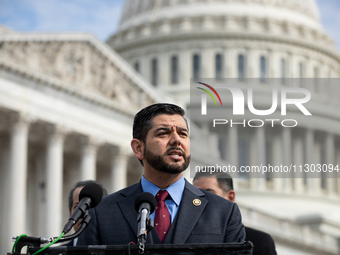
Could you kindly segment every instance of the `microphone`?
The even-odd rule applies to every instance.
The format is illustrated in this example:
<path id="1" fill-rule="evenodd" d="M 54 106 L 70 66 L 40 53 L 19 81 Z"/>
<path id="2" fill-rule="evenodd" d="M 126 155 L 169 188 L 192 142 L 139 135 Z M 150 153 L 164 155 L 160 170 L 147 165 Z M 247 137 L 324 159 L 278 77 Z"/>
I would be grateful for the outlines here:
<path id="1" fill-rule="evenodd" d="M 157 204 L 156 198 L 150 193 L 148 192 L 143 192 L 136 197 L 134 205 L 135 208 L 138 213 L 137 221 L 138 223 L 137 240 L 139 244 L 140 249 L 144 251 L 144 244 L 146 241 L 147 233 L 151 230 L 153 229 L 154 225 L 152 219 L 150 219 L 150 214 L 152 214 Z"/>
<path id="2" fill-rule="evenodd" d="M 77 207 L 73 213 L 64 227 L 63 231 L 65 234 L 69 232 L 79 219 L 83 218 L 86 213 L 89 209 L 97 206 L 100 202 L 103 196 L 103 191 L 101 186 L 95 183 L 90 183 L 86 185 L 85 185 L 83 189 L 81 191 L 79 195 L 79 201 L 80 201 Z"/>

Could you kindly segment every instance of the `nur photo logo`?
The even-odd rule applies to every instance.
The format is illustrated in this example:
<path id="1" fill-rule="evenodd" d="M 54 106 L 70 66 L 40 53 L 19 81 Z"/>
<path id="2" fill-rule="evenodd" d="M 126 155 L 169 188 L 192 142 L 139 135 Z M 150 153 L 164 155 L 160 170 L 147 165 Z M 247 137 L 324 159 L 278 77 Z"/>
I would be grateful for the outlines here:
<path id="1" fill-rule="evenodd" d="M 254 83 L 242 84 L 219 83 L 218 85 L 211 85 L 201 82 L 194 82 L 203 86 L 196 88 L 206 92 L 199 94 L 201 98 L 201 116 L 208 115 L 208 109 L 215 112 L 214 117 L 217 113 L 222 114 L 220 118 L 213 119 L 213 127 L 220 125 L 230 124 L 230 126 L 239 125 L 253 127 L 260 127 L 264 126 L 266 122 L 270 123 L 270 126 L 274 127 L 274 123 L 280 122 L 283 127 L 294 127 L 298 125 L 297 119 L 281 119 L 280 116 L 287 116 L 287 109 L 290 108 L 289 115 L 296 117 L 301 114 L 304 116 L 312 116 L 311 112 L 306 108 L 307 104 L 311 99 L 311 92 L 305 88 L 289 86 L 285 87 L 274 86 L 263 88 Z M 207 95 L 209 95 L 217 107 L 218 105 L 217 98 L 221 106 L 223 106 L 221 96 L 226 106 L 217 110 L 212 104 L 207 102 Z M 232 119 L 226 119 L 222 112 L 232 109 Z M 250 118 L 255 115 L 257 118 Z M 257 91 L 256 95 L 253 94 Z"/>
<path id="2" fill-rule="evenodd" d="M 201 109 L 202 115 L 206 115 L 207 113 L 207 99 L 206 94 L 202 94 L 201 98 L 202 100 Z M 208 88 L 216 95 L 219 100 L 221 106 L 223 106 L 222 103 L 221 99 L 219 95 L 215 89 L 211 86 L 205 83 L 199 82 L 195 82 L 197 83 L 207 87 Z M 214 97 L 211 92 L 206 89 L 199 87 L 195 87 L 197 88 L 204 91 L 205 92 L 212 98 L 216 106 L 217 106 L 217 103 Z"/>

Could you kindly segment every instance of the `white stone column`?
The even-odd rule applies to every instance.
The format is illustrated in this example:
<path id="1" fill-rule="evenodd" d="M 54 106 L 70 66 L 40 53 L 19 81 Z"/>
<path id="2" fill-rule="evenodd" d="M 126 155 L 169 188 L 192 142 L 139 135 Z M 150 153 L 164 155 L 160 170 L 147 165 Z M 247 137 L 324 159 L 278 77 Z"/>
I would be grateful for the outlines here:
<path id="1" fill-rule="evenodd" d="M 256 129 L 256 140 L 257 146 L 258 160 L 257 165 L 260 166 L 261 164 L 264 165 L 266 164 L 266 154 L 265 145 L 266 141 L 265 136 L 265 126 Z M 261 174 L 259 175 L 260 177 L 258 180 L 259 190 L 265 190 L 266 188 L 266 180 L 265 176 Z"/>
<path id="2" fill-rule="evenodd" d="M 305 62 L 305 78 L 313 78 L 313 73 L 311 59 L 308 57 L 306 57 Z M 306 89 L 312 90 L 312 88 L 311 84 L 308 83 L 304 85 L 308 88 Z"/>
<path id="3" fill-rule="evenodd" d="M 7 193 L 9 197 L 8 204 L 5 208 L 8 210 L 6 214 L 8 216 L 7 223 L 7 229 L 6 246 L 11 248 L 11 237 L 14 235 L 20 235 L 26 233 L 26 207 L 27 185 L 27 156 L 28 138 L 29 124 L 28 120 L 19 115 L 15 115 L 12 120 L 10 134 L 10 143 L 9 176 Z"/>
<path id="4" fill-rule="evenodd" d="M 251 68 L 252 72 L 252 76 L 251 78 L 259 79 L 261 75 L 260 58 L 262 55 L 262 51 L 257 49 L 252 49 L 248 58 L 249 58 L 249 65 L 247 65 L 252 67 L 248 69 L 250 70 Z M 268 70 L 267 72 L 268 66 L 268 60 L 266 57 L 266 75 L 268 75 Z"/>
<path id="5" fill-rule="evenodd" d="M 292 153 L 291 129 L 286 127 L 283 127 L 282 133 L 283 151 L 284 158 L 283 162 L 283 166 L 289 168 L 292 163 L 292 156 L 291 151 Z M 288 173 L 284 173 L 284 180 L 283 178 L 284 184 L 284 191 L 287 192 L 291 192 L 292 190 L 292 184 L 293 180 L 292 177 L 293 177 L 292 173 L 290 173 L 286 172 Z"/>
<path id="6" fill-rule="evenodd" d="M 83 148 L 82 151 L 81 161 L 80 174 L 80 179 L 81 181 L 90 180 L 96 180 L 96 160 L 98 144 L 94 139 L 89 138 L 87 142 L 85 143 Z"/>
<path id="7" fill-rule="evenodd" d="M 251 158 L 250 167 L 254 166 L 259 167 L 266 164 L 265 155 L 265 127 L 255 128 L 255 135 L 253 139 L 253 141 L 251 145 Z M 251 188 L 254 189 L 262 191 L 266 189 L 266 180 L 265 176 L 260 173 L 254 173 L 252 174 L 251 175 L 252 179 L 251 180 Z"/>
<path id="8" fill-rule="evenodd" d="M 257 143 L 256 136 L 254 133 L 250 133 L 249 136 L 249 162 L 248 164 L 250 167 L 257 164 Z M 248 175 L 250 179 L 250 188 L 254 190 L 256 190 L 258 189 L 257 182 L 257 178 L 255 178 L 253 173 L 248 173 Z"/>
<path id="9" fill-rule="evenodd" d="M 275 55 L 273 50 L 269 49 L 268 52 L 266 64 L 266 71 L 267 75 L 266 78 L 277 78 L 279 77 L 275 77 L 275 62 L 274 64 L 275 59 Z"/>
<path id="10" fill-rule="evenodd" d="M 314 142 L 314 134 L 313 130 L 309 129 L 306 130 L 305 143 L 305 148 L 306 162 L 303 163 L 308 164 L 315 163 L 313 162 Z M 311 180 L 306 173 L 305 175 L 307 176 L 306 184 L 307 188 L 307 192 L 310 193 L 312 192 L 311 181 Z"/>
<path id="11" fill-rule="evenodd" d="M 232 166 L 235 166 L 237 170 L 238 169 L 239 169 L 238 155 L 239 151 L 238 144 L 238 130 L 237 126 L 233 126 L 228 128 L 228 133 L 224 140 L 225 146 L 225 158 L 228 163 Z M 234 189 L 238 191 L 238 179 L 234 179 L 233 183 L 234 185 Z M 234 176 L 237 176 L 237 172 L 236 175 Z"/>
<path id="12" fill-rule="evenodd" d="M 1 154 L 0 157 L 0 173 L 1 177 L 0 181 L 1 183 L 0 190 L 1 201 L 0 208 L 0 251 L 2 254 L 6 254 L 6 252 L 10 250 L 13 245 L 10 234 L 14 234 L 8 232 L 9 219 L 10 209 L 8 208 L 11 198 L 5 192 L 9 190 L 14 186 L 9 182 L 11 173 L 10 168 L 10 148 L 7 147 L 9 146 L 5 146 L 0 149 Z"/>
<path id="13" fill-rule="evenodd" d="M 170 74 L 171 76 L 171 60 L 172 54 L 170 57 L 168 53 L 161 53 L 163 54 L 159 54 L 158 71 L 158 78 L 159 82 L 158 87 L 163 89 L 171 85 Z"/>
<path id="14" fill-rule="evenodd" d="M 275 135 L 273 138 L 273 167 L 276 167 L 281 165 L 283 161 L 283 159 L 282 154 L 283 156 L 282 140 L 280 134 L 275 134 Z M 280 172 L 274 172 L 273 175 L 274 190 L 277 192 L 282 192 L 283 190 L 284 185 L 282 176 Z"/>
<path id="15" fill-rule="evenodd" d="M 46 166 L 46 210 L 47 220 L 46 218 L 47 231 L 46 236 L 49 237 L 57 236 L 61 233 L 62 229 L 62 210 L 63 174 L 63 145 L 65 132 L 61 129 L 56 127 L 51 130 L 47 143 Z"/>
<path id="16" fill-rule="evenodd" d="M 183 50 L 182 54 L 179 55 L 179 82 L 180 84 L 184 84 L 187 86 L 190 82 L 190 78 L 192 78 L 192 54 L 190 54 L 189 50 Z"/>
<path id="17" fill-rule="evenodd" d="M 118 153 L 114 156 L 112 163 L 111 173 L 112 179 L 112 187 L 113 192 L 115 192 L 126 187 L 127 185 L 127 172 L 128 154 L 126 149 L 121 148 Z"/>
<path id="18" fill-rule="evenodd" d="M 237 170 L 239 168 L 238 157 L 238 130 L 237 126 L 233 126 L 228 128 L 228 133 L 226 151 L 227 155 L 226 156 L 227 161 L 233 166 L 236 166 Z"/>
<path id="19" fill-rule="evenodd" d="M 303 172 L 300 172 L 300 166 L 304 167 L 303 166 L 304 162 L 304 155 L 303 150 L 304 148 L 303 143 L 303 139 L 301 138 L 302 134 L 299 134 L 299 136 L 294 138 L 293 143 L 293 155 L 294 157 L 293 162 L 296 166 L 296 171 L 294 175 L 294 182 L 295 192 L 300 194 L 304 192 L 304 185 Z"/>
<path id="20" fill-rule="evenodd" d="M 141 60 L 140 67 L 140 72 L 145 79 L 151 83 L 151 59 L 149 55 L 144 55 Z"/>
<path id="21" fill-rule="evenodd" d="M 288 68 L 288 78 L 300 78 L 299 67 L 299 62 L 296 57 L 295 55 L 290 52 L 289 55 L 289 62 L 290 64 Z"/>
<path id="22" fill-rule="evenodd" d="M 316 170 L 313 174 L 313 178 L 311 178 L 312 188 L 313 186 L 312 191 L 311 193 L 317 195 L 321 194 L 322 190 L 322 173 L 320 172 L 316 172 Z M 314 158 L 315 168 L 317 168 L 317 164 L 321 164 L 321 153 L 322 145 L 320 144 L 320 140 L 318 139 L 314 144 Z"/>
<path id="23" fill-rule="evenodd" d="M 305 148 L 306 152 L 306 160 L 305 164 L 306 164 L 310 165 L 315 163 L 314 156 L 315 143 L 314 138 L 314 131 L 311 129 L 307 129 L 306 132 Z M 309 177 L 309 176 L 308 172 L 306 175 L 307 179 L 307 192 L 310 194 L 312 194 L 316 192 L 314 185 L 315 187 L 315 182 L 314 178 Z"/>
<path id="24" fill-rule="evenodd" d="M 326 138 L 325 154 L 326 160 L 325 164 L 332 164 L 333 166 L 335 165 L 335 161 L 334 148 L 335 148 L 334 141 L 334 135 L 329 133 L 327 133 Z M 331 172 L 327 171 L 329 172 L 326 172 L 327 195 L 332 197 L 333 196 L 335 195 L 334 186 L 334 181 L 335 175 Z"/>
<path id="25" fill-rule="evenodd" d="M 201 54 L 201 78 L 215 78 L 215 55 L 214 55 L 212 50 L 208 48 L 203 48 Z"/>
<path id="26" fill-rule="evenodd" d="M 294 77 L 293 64 L 294 64 L 292 54 L 293 53 L 289 52 L 288 53 L 286 60 L 286 78 L 294 78 L 295 76 Z"/>
<path id="27" fill-rule="evenodd" d="M 271 72 L 271 76 L 268 78 L 281 78 L 281 58 L 279 53 L 275 51 L 269 51 L 269 57 L 271 62 L 270 64 L 268 63 L 271 69 L 270 74 Z"/>
<path id="28" fill-rule="evenodd" d="M 226 60 L 226 65 L 228 69 L 228 78 L 237 78 L 238 76 L 238 59 L 238 55 L 235 49 L 229 48 L 228 47 L 228 52 Z"/>
<path id="29" fill-rule="evenodd" d="M 231 63 L 230 58 L 231 56 L 230 51 L 229 49 L 225 49 L 224 51 L 222 61 L 223 59 L 223 63 L 222 65 L 223 69 L 222 74 L 223 72 L 223 78 L 231 78 Z"/>
<path id="30" fill-rule="evenodd" d="M 259 78 L 258 69 L 259 69 L 258 62 L 256 58 L 257 57 L 256 50 L 255 50 L 251 48 L 247 50 L 246 54 L 244 54 L 245 60 L 245 78 Z M 237 58 L 236 67 L 238 70 L 238 60 Z"/>

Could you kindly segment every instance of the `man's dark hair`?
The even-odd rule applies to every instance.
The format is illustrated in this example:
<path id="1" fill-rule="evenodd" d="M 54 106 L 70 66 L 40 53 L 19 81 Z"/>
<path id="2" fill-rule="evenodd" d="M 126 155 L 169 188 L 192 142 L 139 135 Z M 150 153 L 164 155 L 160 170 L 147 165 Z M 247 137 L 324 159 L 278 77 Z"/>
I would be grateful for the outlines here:
<path id="1" fill-rule="evenodd" d="M 226 193 L 229 191 L 234 189 L 233 186 L 233 181 L 231 176 L 227 173 L 215 173 L 211 174 L 210 172 L 197 172 L 194 178 L 195 181 L 195 179 L 204 178 L 215 178 L 217 179 L 219 188 L 221 188 L 224 193 Z"/>
<path id="2" fill-rule="evenodd" d="M 69 200 L 68 198 L 69 208 L 69 212 L 71 212 L 73 203 L 73 194 L 75 190 L 76 189 L 80 187 L 84 187 L 86 185 L 90 183 L 95 183 L 102 187 L 103 191 L 103 197 L 107 196 L 108 194 L 107 190 L 102 186 L 102 184 L 96 181 L 92 180 L 87 180 L 85 181 L 81 181 L 77 182 L 71 190 L 69 194 Z"/>
<path id="3" fill-rule="evenodd" d="M 184 116 L 185 112 L 182 108 L 178 106 L 173 104 L 163 103 L 158 103 L 146 107 L 141 110 L 135 115 L 133 125 L 133 138 L 135 138 L 144 142 L 145 144 L 148 131 L 151 129 L 152 123 L 152 119 L 157 116 L 159 115 L 166 114 L 171 115 L 178 114 L 183 117 L 185 121 L 188 129 L 188 124 L 186 119 L 183 116 Z"/>

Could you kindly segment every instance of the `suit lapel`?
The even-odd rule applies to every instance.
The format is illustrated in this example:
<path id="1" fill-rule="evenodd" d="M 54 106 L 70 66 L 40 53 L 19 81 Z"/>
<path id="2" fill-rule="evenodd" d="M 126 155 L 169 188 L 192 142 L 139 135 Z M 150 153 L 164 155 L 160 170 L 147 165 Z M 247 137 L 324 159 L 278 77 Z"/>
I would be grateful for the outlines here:
<path id="1" fill-rule="evenodd" d="M 134 205 L 135 199 L 137 195 L 143 192 L 140 183 L 136 184 L 130 187 L 132 188 L 122 190 L 121 195 L 125 197 L 125 198 L 119 201 L 118 204 L 123 215 L 129 224 L 136 237 L 137 235 L 137 226 L 138 228 L 137 221 L 137 213 L 134 207 Z"/>
<path id="2" fill-rule="evenodd" d="M 205 207 L 208 202 L 204 197 L 204 193 L 195 187 L 190 184 L 186 181 L 185 189 L 183 195 L 181 202 L 178 213 L 177 211 L 178 216 L 175 233 L 173 241 L 174 244 L 184 244 L 188 238 L 194 227 L 196 223 L 200 217 Z M 194 206 L 194 200 L 197 202 Z M 198 205 L 199 201 L 202 202 Z"/>

